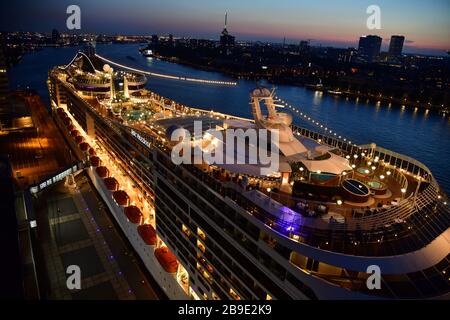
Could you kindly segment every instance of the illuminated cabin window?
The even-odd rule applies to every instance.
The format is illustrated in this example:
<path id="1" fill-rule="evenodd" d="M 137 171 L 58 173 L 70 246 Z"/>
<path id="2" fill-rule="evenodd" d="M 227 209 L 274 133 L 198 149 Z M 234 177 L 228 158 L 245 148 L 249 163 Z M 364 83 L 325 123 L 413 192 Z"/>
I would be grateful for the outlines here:
<path id="1" fill-rule="evenodd" d="M 268 293 L 266 296 L 266 300 L 272 300 L 273 299 Z"/>
<path id="2" fill-rule="evenodd" d="M 199 228 L 197 228 L 197 235 L 203 240 L 205 240 L 206 236 L 203 231 Z"/>
<path id="3" fill-rule="evenodd" d="M 189 237 L 191 233 L 189 229 L 188 229 L 183 223 L 182 228 L 183 233 Z"/>
<path id="4" fill-rule="evenodd" d="M 197 269 L 202 276 L 211 284 L 213 280 L 210 274 L 197 262 Z"/>
<path id="5" fill-rule="evenodd" d="M 197 246 L 204 254 L 205 252 L 205 246 L 199 241 L 201 240 L 197 240 Z"/>
<path id="6" fill-rule="evenodd" d="M 241 300 L 241 298 L 231 287 L 229 293 L 235 300 Z"/>

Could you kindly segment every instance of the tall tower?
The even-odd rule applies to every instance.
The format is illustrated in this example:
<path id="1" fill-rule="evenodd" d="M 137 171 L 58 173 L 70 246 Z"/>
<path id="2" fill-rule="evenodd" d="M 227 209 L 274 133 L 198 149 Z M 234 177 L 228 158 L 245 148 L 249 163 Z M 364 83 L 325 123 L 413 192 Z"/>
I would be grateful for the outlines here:
<path id="1" fill-rule="evenodd" d="M 225 32 L 227 29 L 227 11 L 225 14 L 224 30 Z"/>
<path id="2" fill-rule="evenodd" d="M 226 48 L 233 47 L 235 43 L 235 37 L 229 34 L 228 30 L 227 29 L 227 11 L 225 14 L 224 28 L 221 34 L 220 38 L 220 42 L 221 46 Z"/>

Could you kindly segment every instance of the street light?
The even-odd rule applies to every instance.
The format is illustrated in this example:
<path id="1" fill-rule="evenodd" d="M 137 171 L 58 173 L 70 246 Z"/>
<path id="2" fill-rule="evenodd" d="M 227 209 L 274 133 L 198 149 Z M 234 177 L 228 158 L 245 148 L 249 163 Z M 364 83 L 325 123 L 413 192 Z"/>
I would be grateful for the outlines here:
<path id="1" fill-rule="evenodd" d="M 404 197 L 404 196 L 406 192 L 406 188 L 401 188 L 402 198 L 403 201 Z"/>

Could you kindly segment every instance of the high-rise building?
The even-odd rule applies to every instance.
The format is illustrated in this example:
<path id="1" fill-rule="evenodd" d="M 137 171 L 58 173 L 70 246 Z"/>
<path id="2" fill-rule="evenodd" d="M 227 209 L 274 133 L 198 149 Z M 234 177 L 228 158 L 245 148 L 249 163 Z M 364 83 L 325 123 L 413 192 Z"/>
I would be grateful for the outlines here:
<path id="1" fill-rule="evenodd" d="M 388 50 L 389 55 L 394 56 L 401 56 L 405 38 L 404 36 L 396 35 L 392 35 L 391 38 L 389 48 L 389 52 Z"/>
<path id="2" fill-rule="evenodd" d="M 378 36 L 374 35 L 367 35 L 369 36 L 364 36 L 360 37 L 358 51 L 359 56 L 368 62 L 373 62 L 374 60 L 380 53 L 382 38 Z"/>
<path id="3" fill-rule="evenodd" d="M 228 30 L 227 29 L 227 12 L 225 15 L 225 21 L 224 28 L 220 37 L 220 45 L 223 47 L 233 47 L 235 43 L 235 37 L 229 34 Z"/>

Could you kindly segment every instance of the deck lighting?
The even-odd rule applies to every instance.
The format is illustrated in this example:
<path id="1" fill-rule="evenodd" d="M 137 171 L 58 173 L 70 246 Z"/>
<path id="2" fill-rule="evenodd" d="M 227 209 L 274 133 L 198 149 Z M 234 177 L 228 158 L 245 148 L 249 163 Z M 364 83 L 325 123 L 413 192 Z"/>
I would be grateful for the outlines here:
<path id="1" fill-rule="evenodd" d="M 380 175 L 380 179 L 382 180 L 386 177 L 384 175 Z"/>
<path id="2" fill-rule="evenodd" d="M 374 170 L 376 169 L 376 166 L 372 166 L 371 169 Z"/>
<path id="3" fill-rule="evenodd" d="M 403 194 L 406 193 L 406 189 L 404 188 L 402 188 L 401 191 Z"/>
<path id="4" fill-rule="evenodd" d="M 342 205 L 342 200 L 337 200 L 337 205 Z"/>
<path id="5" fill-rule="evenodd" d="M 391 171 L 387 171 L 386 173 L 389 177 L 391 175 Z"/>

